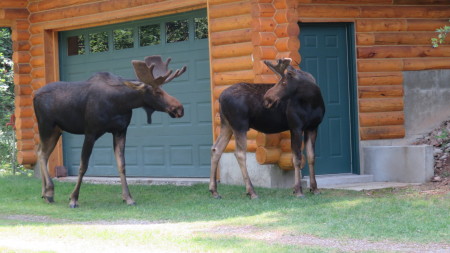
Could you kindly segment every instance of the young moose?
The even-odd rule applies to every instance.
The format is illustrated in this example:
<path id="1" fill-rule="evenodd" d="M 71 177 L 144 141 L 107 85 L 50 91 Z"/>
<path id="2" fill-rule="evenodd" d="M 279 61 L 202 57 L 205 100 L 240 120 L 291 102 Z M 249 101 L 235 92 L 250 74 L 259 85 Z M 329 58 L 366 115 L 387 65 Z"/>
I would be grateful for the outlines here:
<path id="1" fill-rule="evenodd" d="M 136 75 L 139 81 L 127 80 L 106 72 L 97 73 L 85 82 L 56 82 L 48 84 L 37 91 L 34 98 L 34 108 L 39 128 L 40 144 L 38 148 L 39 163 L 43 182 L 42 187 L 42 197 L 49 203 L 54 202 L 54 186 L 47 169 L 49 158 L 63 130 L 75 134 L 84 134 L 85 138 L 82 149 L 78 180 L 70 199 L 70 207 L 74 208 L 78 206 L 79 192 L 83 177 L 87 170 L 89 160 L 95 141 L 107 132 L 112 133 L 114 150 L 122 186 L 122 198 L 129 205 L 134 205 L 135 201 L 131 197 L 126 180 L 124 152 L 127 128 L 132 116 L 132 109 L 141 107 L 147 112 L 147 122 L 151 124 L 151 116 L 154 111 L 160 111 L 168 113 L 172 118 L 182 117 L 184 113 L 183 107 L 179 101 L 164 91 L 161 86 L 182 74 L 186 71 L 186 67 L 176 71 L 168 70 L 169 59 L 164 63 L 160 56 L 149 56 L 143 61 L 132 61 Z"/>
<path id="2" fill-rule="evenodd" d="M 247 146 L 246 133 L 251 128 L 264 133 L 270 134 L 290 130 L 291 134 L 291 146 L 295 171 L 294 196 L 303 197 L 301 182 L 301 158 L 302 132 L 306 146 L 307 156 L 310 173 L 310 181 L 311 191 L 317 194 L 319 192 L 315 178 L 314 165 L 315 156 L 314 151 L 318 127 L 322 120 L 325 112 L 325 107 L 320 90 L 311 74 L 290 67 L 291 59 L 278 59 L 276 66 L 265 60 L 266 65 L 280 77 L 280 81 L 275 84 L 262 84 L 240 83 L 235 84 L 223 91 L 219 99 L 220 107 L 221 127 L 219 136 L 212 148 L 211 157 L 211 169 L 209 190 L 215 198 L 222 198 L 217 191 L 217 185 L 216 181 L 218 162 L 233 133 L 236 141 L 235 155 L 238 161 L 246 187 L 247 194 L 253 199 L 258 197 L 254 190 L 247 171 L 246 162 L 246 152 Z"/>

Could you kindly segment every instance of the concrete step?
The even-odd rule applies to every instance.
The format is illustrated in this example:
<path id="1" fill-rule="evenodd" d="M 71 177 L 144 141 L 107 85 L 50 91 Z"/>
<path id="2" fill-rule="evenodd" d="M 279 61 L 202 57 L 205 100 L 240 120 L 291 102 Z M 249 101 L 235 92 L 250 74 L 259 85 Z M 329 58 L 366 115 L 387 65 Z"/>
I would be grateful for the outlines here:
<path id="1" fill-rule="evenodd" d="M 209 183 L 209 178 L 161 178 L 139 177 L 127 177 L 127 183 L 131 185 L 134 184 L 157 185 L 165 185 L 169 184 L 176 185 L 189 186 L 194 184 L 203 183 Z M 96 177 L 84 176 L 83 179 L 83 183 L 100 184 L 120 184 L 120 177 Z M 69 176 L 65 177 L 57 178 L 58 181 L 63 182 L 77 182 L 77 176 Z"/>
<path id="2" fill-rule="evenodd" d="M 340 185 L 357 184 L 373 182 L 373 176 L 371 175 L 359 175 L 347 173 L 343 173 L 345 174 L 338 174 L 318 175 L 316 176 L 316 180 L 319 188 L 334 188 Z M 308 188 L 310 185 L 310 181 L 308 176 L 305 176 L 304 180 L 306 181 Z"/>

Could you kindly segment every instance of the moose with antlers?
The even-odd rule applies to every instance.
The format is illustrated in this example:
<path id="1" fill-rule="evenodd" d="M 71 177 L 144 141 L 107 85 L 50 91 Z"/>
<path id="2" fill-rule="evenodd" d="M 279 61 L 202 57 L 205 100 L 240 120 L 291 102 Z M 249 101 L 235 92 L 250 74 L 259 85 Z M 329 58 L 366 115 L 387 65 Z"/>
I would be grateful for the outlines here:
<path id="1" fill-rule="evenodd" d="M 301 158 L 302 134 L 305 142 L 310 175 L 310 188 L 315 194 L 319 193 L 315 177 L 314 165 L 315 159 L 315 144 L 318 127 L 325 115 L 325 107 L 321 92 L 312 75 L 304 71 L 295 69 L 291 65 L 291 59 L 286 58 L 277 60 L 277 66 L 268 61 L 264 61 L 266 65 L 281 78 L 276 84 L 262 84 L 240 83 L 235 84 L 223 91 L 219 98 L 221 123 L 220 133 L 211 150 L 211 169 L 209 190 L 215 198 L 222 198 L 217 191 L 217 182 L 216 182 L 218 163 L 223 152 L 234 133 L 236 144 L 235 154 L 246 186 L 247 193 L 251 199 L 259 198 L 254 190 L 246 168 L 247 131 L 251 128 L 263 133 L 270 134 L 290 130 L 291 136 L 291 146 L 293 157 L 293 163 L 295 171 L 294 196 L 303 197 L 301 182 Z"/>
<path id="2" fill-rule="evenodd" d="M 41 88 L 35 93 L 34 102 L 34 108 L 38 124 L 40 140 L 38 151 L 40 170 L 42 177 L 42 197 L 49 203 L 54 202 L 54 186 L 47 169 L 49 157 L 63 131 L 75 134 L 85 134 L 81 155 L 81 159 L 77 184 L 70 197 L 69 207 L 73 208 L 77 207 L 80 188 L 83 177 L 87 170 L 89 160 L 95 141 L 107 132 L 113 135 L 113 147 L 121 181 L 123 201 L 130 205 L 134 205 L 135 201 L 131 197 L 126 180 L 124 151 L 127 129 L 132 116 L 132 109 L 141 107 L 147 112 L 147 123 L 151 124 L 151 116 L 154 111 L 166 112 L 173 118 L 183 117 L 184 111 L 182 104 L 163 90 L 160 86 L 183 74 L 186 70 L 186 66 L 176 71 L 168 70 L 169 58 L 164 63 L 161 56 L 149 56 L 143 61 L 133 59 L 132 63 L 138 80 L 128 80 L 107 72 L 95 73 L 88 81 L 76 82 L 57 82 L 51 83 Z"/>

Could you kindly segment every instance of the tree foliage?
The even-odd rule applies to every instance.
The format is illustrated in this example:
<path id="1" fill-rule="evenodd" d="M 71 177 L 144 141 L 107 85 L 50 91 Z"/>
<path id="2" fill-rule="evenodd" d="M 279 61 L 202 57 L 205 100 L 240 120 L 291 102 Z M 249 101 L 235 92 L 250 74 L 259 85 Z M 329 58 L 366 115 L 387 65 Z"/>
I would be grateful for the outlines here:
<path id="1" fill-rule="evenodd" d="M 435 48 L 439 46 L 441 44 L 445 43 L 446 38 L 448 33 L 450 33 L 450 26 L 446 25 L 446 26 L 436 29 L 437 34 L 438 33 L 437 37 L 432 38 L 431 41 L 433 47 Z"/>

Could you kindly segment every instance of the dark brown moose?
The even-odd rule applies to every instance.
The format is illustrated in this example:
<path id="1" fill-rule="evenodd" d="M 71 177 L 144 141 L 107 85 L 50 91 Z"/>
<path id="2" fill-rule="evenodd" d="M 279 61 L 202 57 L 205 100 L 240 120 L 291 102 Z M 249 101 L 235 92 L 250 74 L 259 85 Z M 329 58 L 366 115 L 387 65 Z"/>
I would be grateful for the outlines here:
<path id="1" fill-rule="evenodd" d="M 38 149 L 39 162 L 42 179 L 42 197 L 49 203 L 54 202 L 54 186 L 47 169 L 49 157 L 63 131 L 75 134 L 85 134 L 82 150 L 78 181 L 70 197 L 70 207 L 74 208 L 78 206 L 79 192 L 83 177 L 87 170 L 89 160 L 95 141 L 107 132 L 113 134 L 113 146 L 122 186 L 122 198 L 129 205 L 136 204 L 129 192 L 125 174 L 125 163 L 124 152 L 127 129 L 132 116 L 132 109 L 141 107 L 147 112 L 147 122 L 151 124 L 151 116 L 154 111 L 166 112 L 173 118 L 183 117 L 184 111 L 182 104 L 163 90 L 160 86 L 183 74 L 186 70 L 186 66 L 176 71 L 168 70 L 169 59 L 163 63 L 161 56 L 149 56 L 143 61 L 132 60 L 132 62 L 138 81 L 124 79 L 107 72 L 95 73 L 88 81 L 76 82 L 57 82 L 51 83 L 41 88 L 35 93 L 34 102 L 34 108 L 39 128 L 40 142 Z"/>
<path id="2" fill-rule="evenodd" d="M 290 66 L 291 59 L 287 58 L 277 60 L 277 66 L 265 60 L 266 65 L 281 78 L 277 84 L 262 84 L 240 83 L 235 84 L 223 91 L 219 99 L 221 123 L 220 133 L 218 138 L 212 147 L 211 156 L 211 169 L 209 190 L 215 198 L 222 198 L 217 191 L 217 185 L 216 181 L 218 162 L 233 133 L 236 141 L 235 155 L 241 170 L 246 187 L 247 194 L 253 199 L 258 197 L 254 190 L 247 171 L 246 162 L 246 152 L 247 146 L 246 133 L 251 128 L 263 133 L 270 134 L 290 130 L 291 136 L 291 144 L 295 174 L 294 195 L 298 197 L 304 197 L 301 185 L 301 155 L 302 133 L 304 137 L 310 174 L 310 184 L 312 193 L 319 193 L 316 182 L 314 169 L 315 155 L 314 151 L 318 127 L 322 120 L 325 112 L 325 107 L 320 89 L 312 75 L 301 70 L 297 70 Z"/>

